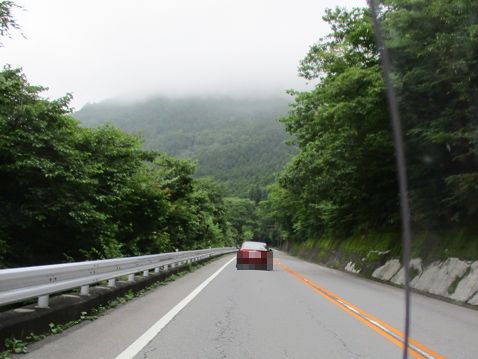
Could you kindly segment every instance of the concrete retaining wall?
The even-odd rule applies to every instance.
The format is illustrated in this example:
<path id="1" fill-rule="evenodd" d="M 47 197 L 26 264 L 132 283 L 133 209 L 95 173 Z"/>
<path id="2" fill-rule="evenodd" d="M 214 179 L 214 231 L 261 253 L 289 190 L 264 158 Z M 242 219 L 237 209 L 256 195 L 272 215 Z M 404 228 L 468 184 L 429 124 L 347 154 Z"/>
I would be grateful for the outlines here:
<path id="1" fill-rule="evenodd" d="M 410 262 L 411 287 L 418 291 L 461 303 L 478 307 L 478 261 L 468 261 L 457 258 L 449 258 L 445 260 L 426 261 L 421 258 L 413 258 Z M 389 250 L 373 250 L 357 252 L 339 247 L 320 248 L 320 245 L 307 246 L 301 243 L 284 243 L 281 249 L 312 262 L 316 262 L 329 267 L 345 271 L 400 286 L 404 285 L 404 268 L 398 255 L 393 253 Z"/>
<path id="2" fill-rule="evenodd" d="M 464 261 L 457 258 L 449 258 L 443 261 L 436 261 L 426 266 L 423 265 L 421 258 L 413 258 L 410 263 L 411 287 L 420 291 L 454 300 L 460 302 L 472 305 L 478 305 L 478 261 Z M 375 269 L 372 275 L 373 278 L 398 285 L 404 285 L 404 268 L 399 259 L 390 259 L 383 265 Z M 344 270 L 348 270 L 346 266 Z"/>

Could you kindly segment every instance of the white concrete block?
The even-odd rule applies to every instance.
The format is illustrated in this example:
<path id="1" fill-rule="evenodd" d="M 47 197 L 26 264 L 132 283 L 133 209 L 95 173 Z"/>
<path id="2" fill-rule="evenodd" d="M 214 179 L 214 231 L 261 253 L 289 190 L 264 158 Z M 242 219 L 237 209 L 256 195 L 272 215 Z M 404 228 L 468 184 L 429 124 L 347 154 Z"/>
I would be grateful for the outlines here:
<path id="1" fill-rule="evenodd" d="M 466 303 L 474 305 L 478 305 L 478 292 Z"/>
<path id="2" fill-rule="evenodd" d="M 345 267 L 345 271 L 356 273 L 360 273 L 360 269 L 356 269 L 355 267 L 355 263 L 354 263 L 351 261 L 349 261 Z"/>
<path id="3" fill-rule="evenodd" d="M 469 268 L 470 268 L 470 272 L 460 281 L 456 289 L 451 298 L 456 300 L 465 302 L 471 299 L 475 293 L 478 293 L 478 261 L 474 261 Z"/>
<path id="4" fill-rule="evenodd" d="M 378 268 L 372 273 L 372 277 L 376 278 L 381 280 L 388 281 L 399 271 L 401 267 L 401 262 L 397 259 L 392 259 L 388 261 L 384 264 L 384 265 Z"/>
<path id="5" fill-rule="evenodd" d="M 443 262 L 437 261 L 433 263 L 424 270 L 422 274 L 414 279 L 411 284 L 413 288 L 434 294 L 441 295 L 447 297 L 452 296 L 448 293 L 448 289 L 457 277 L 463 276 L 469 266 L 468 263 L 457 258 L 450 258 Z"/>
<path id="6" fill-rule="evenodd" d="M 422 259 L 420 258 L 414 258 L 410 260 L 409 267 L 412 271 L 418 271 L 418 274 L 415 278 L 422 274 L 423 270 Z M 392 283 L 399 285 L 404 285 L 405 283 L 405 274 L 404 267 L 400 267 L 402 268 L 395 274 L 391 280 Z M 413 277 L 412 280 L 414 279 Z"/>

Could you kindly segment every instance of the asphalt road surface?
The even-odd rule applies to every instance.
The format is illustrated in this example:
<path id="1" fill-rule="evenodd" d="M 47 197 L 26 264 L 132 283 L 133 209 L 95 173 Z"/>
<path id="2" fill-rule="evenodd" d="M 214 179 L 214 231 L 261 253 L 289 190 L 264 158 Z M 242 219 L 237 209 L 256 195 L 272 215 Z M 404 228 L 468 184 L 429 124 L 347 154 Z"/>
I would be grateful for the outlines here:
<path id="1" fill-rule="evenodd" d="M 166 359 L 213 358 L 401 358 L 401 331 L 403 327 L 403 293 L 400 289 L 314 264 L 275 251 L 274 271 L 237 271 L 231 256 L 225 256 L 165 286 L 161 287 L 114 310 L 94 321 L 85 323 L 33 345 L 29 354 L 21 356 L 26 359 L 43 358 L 77 359 L 82 358 L 162 358 Z M 478 311 L 462 307 L 413 293 L 412 299 L 411 358 L 478 358 Z"/>

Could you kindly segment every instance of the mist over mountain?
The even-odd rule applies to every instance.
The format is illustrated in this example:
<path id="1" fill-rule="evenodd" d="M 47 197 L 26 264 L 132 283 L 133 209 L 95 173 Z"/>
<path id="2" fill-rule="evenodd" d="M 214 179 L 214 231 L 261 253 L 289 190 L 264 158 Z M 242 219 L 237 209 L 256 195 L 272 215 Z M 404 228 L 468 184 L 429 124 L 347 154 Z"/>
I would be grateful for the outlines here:
<path id="1" fill-rule="evenodd" d="M 288 135 L 284 132 L 282 124 L 276 119 L 287 114 L 288 98 L 268 98 L 242 99 L 226 97 L 199 97 L 171 98 L 159 97 L 141 101 L 131 102 L 115 100 L 110 100 L 94 104 L 88 104 L 73 115 L 86 126 L 94 126 L 105 123 L 111 123 L 128 132 L 138 134 L 145 140 L 144 148 L 160 150 L 177 157 L 194 159 L 198 161 L 197 176 L 213 176 L 224 184 L 229 195 L 247 196 L 273 181 L 275 173 L 283 167 L 294 151 L 292 147 L 285 144 Z"/>

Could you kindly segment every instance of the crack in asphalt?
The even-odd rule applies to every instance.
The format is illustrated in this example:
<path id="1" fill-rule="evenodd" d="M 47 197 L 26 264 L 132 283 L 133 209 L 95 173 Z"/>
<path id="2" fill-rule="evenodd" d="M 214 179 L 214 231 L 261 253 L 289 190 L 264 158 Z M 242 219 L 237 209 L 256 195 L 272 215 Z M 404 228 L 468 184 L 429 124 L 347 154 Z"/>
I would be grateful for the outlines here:
<path id="1" fill-rule="evenodd" d="M 218 343 L 215 347 L 219 354 L 221 358 L 227 358 L 227 354 L 224 346 L 228 343 L 232 343 L 236 334 L 235 331 L 231 325 L 232 321 L 232 313 L 236 308 L 237 304 L 233 297 L 227 297 L 228 304 L 226 307 L 225 314 L 222 320 L 218 320 L 215 324 L 217 331 L 217 335 L 213 340 Z"/>
<path id="2" fill-rule="evenodd" d="M 152 347 L 152 348 L 148 350 L 143 353 L 143 359 L 145 359 L 150 358 L 149 355 L 149 354 L 153 355 L 151 356 L 152 358 L 156 357 L 154 355 L 157 349 L 157 347 Z"/>
<path id="3" fill-rule="evenodd" d="M 323 329 L 330 333 L 337 341 L 341 343 L 342 347 L 351 355 L 355 358 L 360 358 L 363 357 L 359 354 L 353 351 L 347 344 L 340 336 L 338 333 L 331 329 L 323 322 L 318 318 L 315 316 L 309 305 L 307 305 L 307 314 L 313 319 L 315 323 Z"/>

